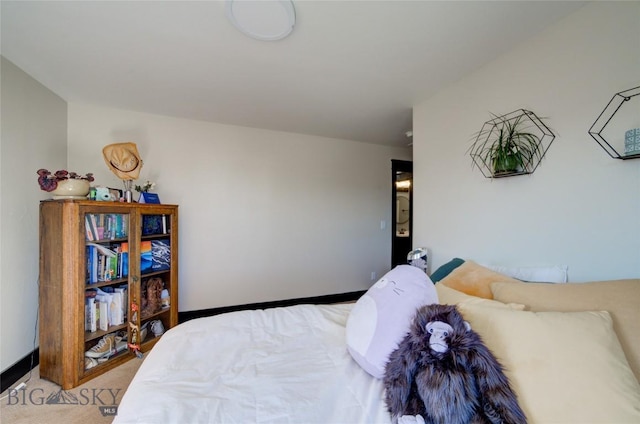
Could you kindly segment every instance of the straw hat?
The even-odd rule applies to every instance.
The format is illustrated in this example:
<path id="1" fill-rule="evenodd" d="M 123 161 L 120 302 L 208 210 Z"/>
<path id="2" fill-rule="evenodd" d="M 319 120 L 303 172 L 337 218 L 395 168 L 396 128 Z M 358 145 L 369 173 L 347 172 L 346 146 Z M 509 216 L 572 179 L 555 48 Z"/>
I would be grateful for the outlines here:
<path id="1" fill-rule="evenodd" d="M 134 180 L 138 178 L 143 162 L 138 152 L 136 144 L 131 142 L 124 142 L 122 143 L 116 143 L 108 145 L 103 148 L 103 156 L 106 163 L 110 170 L 119 178 L 123 180 Z"/>

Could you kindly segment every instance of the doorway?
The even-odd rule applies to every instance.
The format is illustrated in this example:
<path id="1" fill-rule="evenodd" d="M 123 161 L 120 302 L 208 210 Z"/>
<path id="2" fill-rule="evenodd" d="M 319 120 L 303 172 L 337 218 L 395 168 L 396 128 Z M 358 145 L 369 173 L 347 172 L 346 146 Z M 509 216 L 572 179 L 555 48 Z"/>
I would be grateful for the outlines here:
<path id="1" fill-rule="evenodd" d="M 412 161 L 392 160 L 392 235 L 391 264 L 392 268 L 398 265 L 407 263 L 407 254 L 412 250 L 413 217 L 412 198 L 413 194 Z"/>

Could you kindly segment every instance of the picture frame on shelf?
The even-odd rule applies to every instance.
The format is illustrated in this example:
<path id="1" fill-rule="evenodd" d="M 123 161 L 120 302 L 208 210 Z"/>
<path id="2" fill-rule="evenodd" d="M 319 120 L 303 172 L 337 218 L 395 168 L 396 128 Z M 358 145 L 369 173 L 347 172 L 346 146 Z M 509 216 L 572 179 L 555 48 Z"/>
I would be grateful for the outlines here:
<path id="1" fill-rule="evenodd" d="M 122 199 L 124 195 L 123 190 L 118 189 L 114 188 L 108 187 L 109 192 L 112 197 L 114 201 L 120 201 L 120 199 Z"/>

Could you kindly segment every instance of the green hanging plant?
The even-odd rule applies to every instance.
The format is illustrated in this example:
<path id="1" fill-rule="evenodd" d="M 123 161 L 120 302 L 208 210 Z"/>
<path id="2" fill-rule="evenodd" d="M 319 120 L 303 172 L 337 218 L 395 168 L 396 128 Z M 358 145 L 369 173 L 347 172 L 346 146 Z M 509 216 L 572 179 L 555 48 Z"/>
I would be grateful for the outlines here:
<path id="1" fill-rule="evenodd" d="M 544 155 L 540 135 L 529 130 L 533 124 L 529 115 L 533 113 L 522 110 L 518 115 L 511 114 L 500 116 L 492 114 L 494 118 L 486 123 L 480 132 L 476 134 L 476 140 L 469 149 L 475 166 L 483 165 L 491 171 L 491 176 L 496 177 L 520 173 L 526 173 L 530 170 L 532 162 L 539 162 Z"/>

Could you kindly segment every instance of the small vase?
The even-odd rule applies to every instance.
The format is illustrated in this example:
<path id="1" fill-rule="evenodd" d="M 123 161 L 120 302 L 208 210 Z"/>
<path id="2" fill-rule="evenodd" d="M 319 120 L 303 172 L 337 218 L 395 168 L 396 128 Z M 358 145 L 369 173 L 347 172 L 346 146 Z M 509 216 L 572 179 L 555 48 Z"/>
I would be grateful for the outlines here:
<path id="1" fill-rule="evenodd" d="M 65 179 L 57 182 L 57 188 L 50 192 L 54 199 L 81 199 L 86 198 L 90 190 L 90 184 L 88 180 L 80 179 Z"/>
<path id="2" fill-rule="evenodd" d="M 125 188 L 123 197 L 125 202 L 130 203 L 133 201 L 132 198 L 132 186 L 133 180 L 123 180 L 124 188 Z"/>

